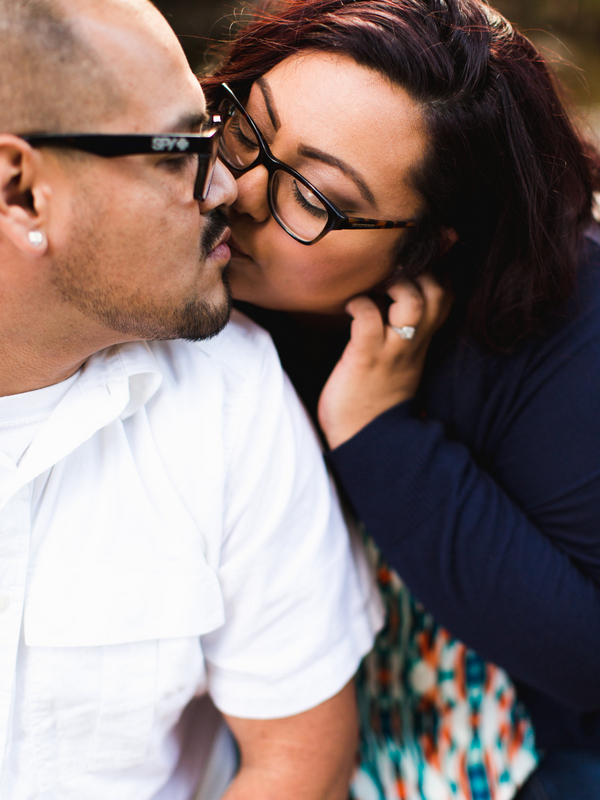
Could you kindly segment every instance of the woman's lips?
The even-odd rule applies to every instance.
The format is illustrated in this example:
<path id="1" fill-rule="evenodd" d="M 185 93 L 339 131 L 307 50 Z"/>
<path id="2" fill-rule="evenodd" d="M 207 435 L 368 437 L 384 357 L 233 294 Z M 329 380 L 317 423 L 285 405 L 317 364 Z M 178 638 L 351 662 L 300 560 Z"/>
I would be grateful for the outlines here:
<path id="1" fill-rule="evenodd" d="M 229 245 L 231 252 L 231 258 L 239 257 L 246 258 L 251 258 L 238 244 L 232 236 L 229 241 Z"/>

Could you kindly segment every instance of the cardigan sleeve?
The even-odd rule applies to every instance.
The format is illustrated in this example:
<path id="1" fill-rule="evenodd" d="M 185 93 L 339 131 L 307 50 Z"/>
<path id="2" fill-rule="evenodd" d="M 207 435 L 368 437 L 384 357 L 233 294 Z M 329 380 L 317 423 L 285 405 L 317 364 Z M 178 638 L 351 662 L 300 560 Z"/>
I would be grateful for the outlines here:
<path id="1" fill-rule="evenodd" d="M 443 421 L 416 418 L 410 401 L 387 411 L 328 456 L 357 512 L 387 558 L 420 601 L 452 634 L 518 679 L 575 711 L 600 710 L 600 371 L 600 300 L 594 298 L 568 323 L 530 354 L 517 370 L 513 361 L 504 372 L 503 403 L 494 416 L 484 454 L 449 436 Z"/>

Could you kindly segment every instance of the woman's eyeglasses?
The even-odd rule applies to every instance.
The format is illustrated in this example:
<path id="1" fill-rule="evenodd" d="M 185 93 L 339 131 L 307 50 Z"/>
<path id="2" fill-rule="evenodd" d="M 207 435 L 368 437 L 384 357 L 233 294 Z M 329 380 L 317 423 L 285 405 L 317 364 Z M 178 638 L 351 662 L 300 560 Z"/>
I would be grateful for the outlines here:
<path id="1" fill-rule="evenodd" d="M 223 129 L 219 115 L 213 115 L 211 127 L 204 132 L 192 134 L 87 134 L 83 133 L 65 134 L 47 134 L 25 135 L 20 137 L 34 147 L 55 147 L 73 149 L 108 158 L 121 156 L 151 154 L 196 155 L 198 161 L 194 189 L 194 199 L 201 201 L 205 200 L 209 190 L 218 154 L 218 142 Z"/>
<path id="2" fill-rule="evenodd" d="M 350 216 L 343 212 L 297 171 L 273 156 L 257 126 L 227 84 L 223 83 L 221 87 L 225 96 L 219 107 L 219 114 L 223 121 L 223 132 L 218 145 L 219 157 L 237 177 L 261 165 L 268 170 L 267 197 L 271 213 L 280 226 L 291 236 L 302 244 L 310 245 L 320 241 L 329 231 L 347 229 L 382 229 L 415 227 L 416 221 L 379 220 Z"/>

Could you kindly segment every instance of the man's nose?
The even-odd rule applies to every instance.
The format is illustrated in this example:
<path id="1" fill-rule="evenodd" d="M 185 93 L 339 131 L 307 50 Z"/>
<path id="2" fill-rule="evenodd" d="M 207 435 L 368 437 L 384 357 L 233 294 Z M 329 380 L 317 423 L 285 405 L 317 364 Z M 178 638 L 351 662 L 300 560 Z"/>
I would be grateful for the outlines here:
<path id="1" fill-rule="evenodd" d="M 230 206 L 236 201 L 238 193 L 235 179 L 227 167 L 219 160 L 217 160 L 214 171 L 210 188 L 207 196 L 204 201 L 199 201 L 199 205 L 201 213 L 206 213 L 211 210 L 220 206 Z"/>

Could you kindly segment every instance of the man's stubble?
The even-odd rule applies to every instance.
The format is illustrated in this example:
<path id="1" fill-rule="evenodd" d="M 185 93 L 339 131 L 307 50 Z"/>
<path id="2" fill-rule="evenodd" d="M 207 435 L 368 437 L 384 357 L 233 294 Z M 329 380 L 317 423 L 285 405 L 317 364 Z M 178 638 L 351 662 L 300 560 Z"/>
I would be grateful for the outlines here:
<path id="1" fill-rule="evenodd" d="M 232 305 L 232 297 L 228 278 L 229 266 L 222 268 L 223 300 L 219 303 L 210 303 L 196 293 L 168 306 L 153 301 L 151 292 L 139 291 L 122 297 L 108 279 L 104 280 L 100 255 L 103 251 L 102 240 L 96 228 L 81 217 L 74 225 L 68 255 L 54 260 L 52 281 L 63 301 L 74 306 L 86 316 L 123 335 L 125 339 L 159 340 L 184 339 L 195 341 L 209 338 L 220 332 L 229 321 Z M 204 215 L 205 222 L 198 251 L 199 263 L 203 265 L 229 224 L 223 211 L 216 209 Z"/>

